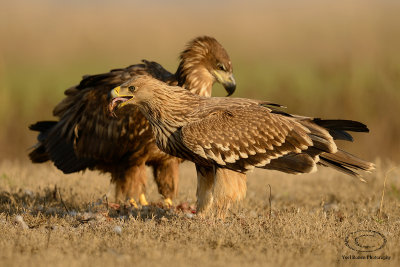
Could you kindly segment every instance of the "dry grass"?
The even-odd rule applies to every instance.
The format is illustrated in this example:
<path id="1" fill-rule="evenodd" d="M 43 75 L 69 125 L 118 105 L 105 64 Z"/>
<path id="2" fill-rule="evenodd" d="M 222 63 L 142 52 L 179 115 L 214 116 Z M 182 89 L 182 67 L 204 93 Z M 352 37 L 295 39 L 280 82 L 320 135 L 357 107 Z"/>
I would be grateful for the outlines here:
<path id="1" fill-rule="evenodd" d="M 67 266 L 105 265 L 172 266 L 217 266 L 320 265 L 350 265 L 364 264 L 381 265 L 384 260 L 343 260 L 342 255 L 390 255 L 390 259 L 383 263 L 398 267 L 400 255 L 400 234 L 400 194 L 399 169 L 394 170 L 387 177 L 385 198 L 380 218 L 378 214 L 385 172 L 392 167 L 378 163 L 378 170 L 367 177 L 367 184 L 325 168 L 312 175 L 294 176 L 268 171 L 256 171 L 249 175 L 247 199 L 238 207 L 231 211 L 225 221 L 195 218 L 179 210 L 167 210 L 154 206 L 137 210 L 127 209 L 123 211 L 107 210 L 103 195 L 109 190 L 109 179 L 93 172 L 65 176 L 50 165 L 34 165 L 24 162 L 2 161 L 0 165 L 0 266 L 42 265 Z M 351 232 L 364 229 L 378 231 L 388 238 L 384 249 L 370 253 L 359 253 L 349 249 L 344 242 L 346 236 Z M 182 166 L 181 187 L 177 202 L 195 202 L 195 180 L 192 165 L 188 163 Z M 154 183 L 150 181 L 148 191 L 150 199 L 157 202 L 159 198 Z M 272 189 L 272 211 L 270 216 L 268 183 Z M 57 191 L 61 193 L 64 206 Z M 21 221 L 21 215 L 26 227 Z"/>

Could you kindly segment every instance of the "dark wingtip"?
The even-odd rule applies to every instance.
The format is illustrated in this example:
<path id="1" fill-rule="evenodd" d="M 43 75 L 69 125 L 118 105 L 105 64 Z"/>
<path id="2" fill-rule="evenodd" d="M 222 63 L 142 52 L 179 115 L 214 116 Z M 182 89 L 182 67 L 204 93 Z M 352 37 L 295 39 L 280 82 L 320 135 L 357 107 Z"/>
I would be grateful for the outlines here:
<path id="1" fill-rule="evenodd" d="M 38 131 L 43 132 L 41 131 L 46 131 L 51 128 L 57 124 L 57 121 L 39 121 L 35 123 L 28 126 L 29 129 L 33 131 Z"/>
<path id="2" fill-rule="evenodd" d="M 357 121 L 349 120 L 328 120 L 316 118 L 313 121 L 320 126 L 330 129 L 335 130 L 351 131 L 356 132 L 369 132 L 369 130 L 367 126 L 363 123 Z"/>

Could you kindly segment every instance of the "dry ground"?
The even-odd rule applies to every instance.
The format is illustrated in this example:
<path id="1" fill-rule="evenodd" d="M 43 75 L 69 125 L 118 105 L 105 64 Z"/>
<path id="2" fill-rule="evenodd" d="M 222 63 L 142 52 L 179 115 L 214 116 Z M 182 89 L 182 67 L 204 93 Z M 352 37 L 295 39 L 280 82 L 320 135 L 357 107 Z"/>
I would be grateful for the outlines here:
<path id="1" fill-rule="evenodd" d="M 47 266 L 127 265 L 152 266 L 243 266 L 295 265 L 355 265 L 359 264 L 399 266 L 400 250 L 400 194 L 399 167 L 388 174 L 382 212 L 378 215 L 384 178 L 392 165 L 378 163 L 378 170 L 367 177 L 367 184 L 328 169 L 321 169 L 317 174 L 294 176 L 268 171 L 258 170 L 248 176 L 248 197 L 241 205 L 233 210 L 224 221 L 209 218 L 201 219 L 178 210 L 167 210 L 154 206 L 138 210 L 128 209 L 118 212 L 107 207 L 104 195 L 110 189 L 108 177 L 91 172 L 66 176 L 50 165 L 35 165 L 25 162 L 2 161 L 0 167 L 0 266 Z M 388 242 L 382 249 L 370 253 L 353 251 L 345 245 L 346 236 L 357 230 L 374 230 L 385 236 Z M 195 181 L 193 167 L 189 162 L 182 166 L 181 187 L 176 203 L 195 202 Z M 377 236 L 365 236 L 358 239 L 359 245 L 371 246 L 383 240 Z M 148 190 L 149 199 L 155 202 L 161 200 L 153 183 L 150 179 Z M 391 259 L 360 259 L 344 260 L 343 256 L 368 256 L 389 256 Z M 356 246 L 356 236 L 351 236 L 349 242 L 350 246 Z M 272 186 L 271 211 L 270 209 L 268 184 Z"/>

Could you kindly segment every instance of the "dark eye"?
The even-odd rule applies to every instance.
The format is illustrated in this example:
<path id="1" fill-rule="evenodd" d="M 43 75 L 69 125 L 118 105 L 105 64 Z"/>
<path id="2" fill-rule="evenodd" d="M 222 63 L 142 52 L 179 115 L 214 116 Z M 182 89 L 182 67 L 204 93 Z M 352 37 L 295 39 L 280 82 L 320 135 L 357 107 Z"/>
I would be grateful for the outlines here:
<path id="1" fill-rule="evenodd" d="M 135 86 L 132 85 L 128 87 L 129 91 L 133 93 L 135 90 L 136 89 Z"/>
<path id="2" fill-rule="evenodd" d="M 227 71 L 226 70 L 225 66 L 221 63 L 218 63 L 217 66 L 218 69 L 223 71 Z"/>

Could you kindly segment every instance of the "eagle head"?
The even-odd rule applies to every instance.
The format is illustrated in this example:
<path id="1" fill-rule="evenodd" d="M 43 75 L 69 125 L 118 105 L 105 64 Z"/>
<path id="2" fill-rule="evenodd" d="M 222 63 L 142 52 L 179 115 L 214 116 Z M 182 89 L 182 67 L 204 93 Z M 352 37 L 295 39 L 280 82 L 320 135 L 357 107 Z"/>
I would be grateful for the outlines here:
<path id="1" fill-rule="evenodd" d="M 158 80 L 146 75 L 140 75 L 120 85 L 111 90 L 110 95 L 112 100 L 109 105 L 109 111 L 114 115 L 114 111 L 123 107 L 130 104 L 137 105 L 151 100 L 153 96 L 154 92 L 154 88 L 158 88 L 164 85 L 164 83 Z"/>

